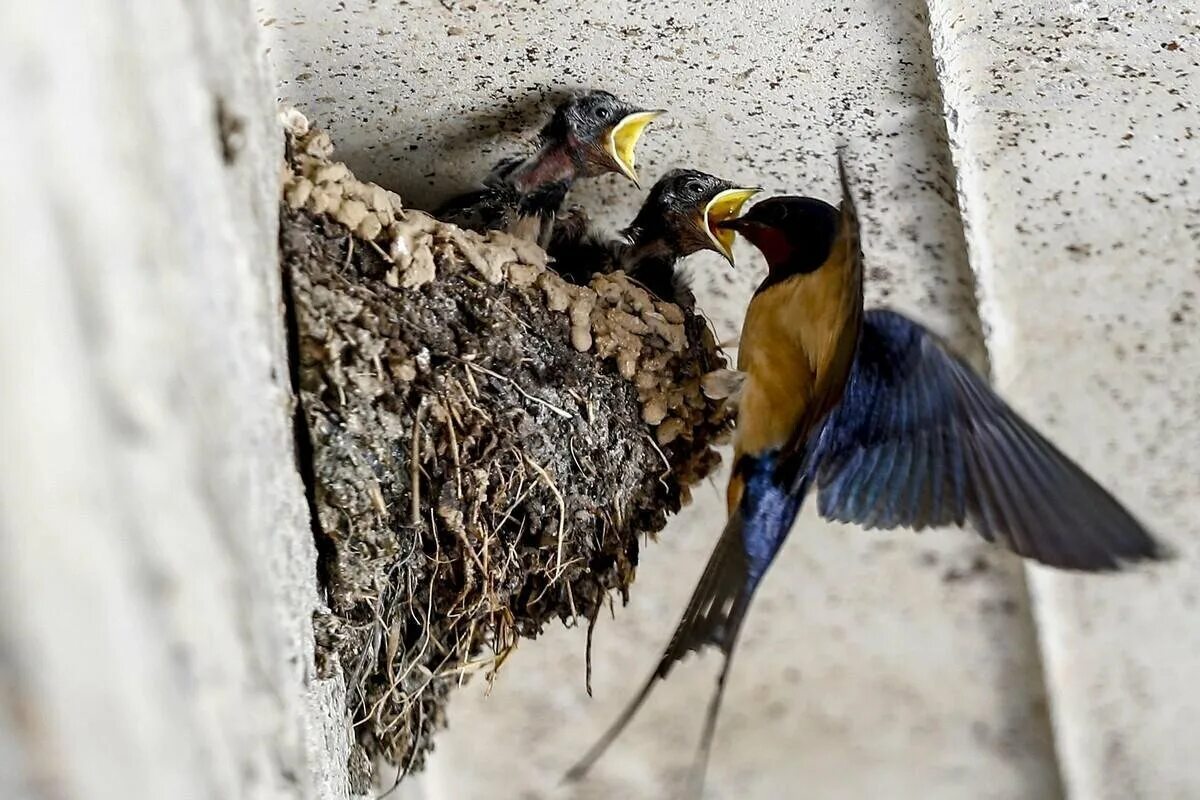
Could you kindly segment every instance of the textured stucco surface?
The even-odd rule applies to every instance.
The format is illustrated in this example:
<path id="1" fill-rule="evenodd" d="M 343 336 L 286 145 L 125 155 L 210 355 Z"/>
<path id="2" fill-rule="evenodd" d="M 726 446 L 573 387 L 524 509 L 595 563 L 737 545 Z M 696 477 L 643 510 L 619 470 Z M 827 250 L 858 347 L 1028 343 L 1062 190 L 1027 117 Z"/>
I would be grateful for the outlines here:
<path id="1" fill-rule="evenodd" d="M 345 726 L 335 687 L 313 686 L 311 615 L 316 599 L 312 536 L 293 456 L 290 395 L 275 243 L 279 139 L 261 42 L 250 6 L 238 0 L 170 0 L 139 4 L 83 0 L 52 4 L 5 4 L 0 10 L 0 103 L 6 111 L 0 162 L 5 184 L 0 197 L 0 554 L 0 797 L 123 800 L 177 798 L 336 798 L 344 795 Z"/>
<path id="2" fill-rule="evenodd" d="M 863 219 L 871 297 L 915 313 L 994 373 L 1003 392 L 1179 549 L 1181 561 L 1132 576 L 1080 579 L 1022 566 L 961 532 L 885 535 L 825 524 L 807 513 L 764 586 L 742 642 L 710 771 L 711 798 L 1186 798 L 1200 795 L 1194 677 L 1200 670 L 1195 524 L 1200 515 L 1200 337 L 1200 126 L 1196 118 L 1200 17 L 1187 3 L 929 0 L 759 3 L 619 2 L 603 6 L 475 0 L 271 0 L 255 10 L 241 0 L 6 5 L 0 12 L 0 100 L 8 113 L 0 155 L 0 223 L 5 289 L 0 298 L 0 770 L 0 798 L 345 798 L 345 734 L 335 683 L 313 683 L 310 616 L 314 604 L 312 543 L 292 449 L 274 237 L 277 157 L 270 81 L 259 51 L 268 44 L 279 96 L 330 129 L 353 169 L 425 205 L 467 185 L 539 119 L 546 88 L 598 85 L 671 113 L 639 149 L 644 180 L 685 164 L 776 190 L 835 195 L 833 149 L 846 143 Z M 396 793 L 409 800 L 668 796 L 689 763 L 716 659 L 684 663 L 585 785 L 558 790 L 558 777 L 608 723 L 654 662 L 720 528 L 722 474 L 645 554 L 631 602 L 596 629 L 594 700 L 583 692 L 583 630 L 554 629 L 510 658 L 489 695 L 480 680 L 460 690 L 431 769 Z M 736 273 L 711 256 L 693 259 L 701 303 L 728 339 L 763 268 L 747 248 Z M 576 194 L 612 229 L 629 220 L 643 193 L 611 177 Z"/>
<path id="3" fill-rule="evenodd" d="M 965 212 L 997 381 L 1018 406 L 1050 431 L 1181 552 L 1179 562 L 1138 575 L 1099 579 L 1065 576 L 1033 567 L 1031 577 L 1055 719 L 1061 769 L 1072 798 L 1180 798 L 1200 796 L 1200 771 L 1195 758 L 1200 701 L 1194 677 L 1200 673 L 1200 625 L 1197 621 L 1197 532 L 1200 515 L 1200 304 L 1200 10 L 1192 3 L 1111 2 L 963 3 L 931 2 Z"/>
<path id="4" fill-rule="evenodd" d="M 355 171 L 395 187 L 416 204 L 433 202 L 477 179 L 497 156 L 522 146 L 518 133 L 538 118 L 529 94 L 543 87 L 594 85 L 671 112 L 667 122 L 653 125 L 639 150 L 639 169 L 647 183 L 670 167 L 688 165 L 779 191 L 835 196 L 834 148 L 846 142 L 864 219 L 871 297 L 914 312 L 979 359 L 981 340 L 923 3 L 853 2 L 831 9 L 804 3 L 620 3 L 567 13 L 560 4 L 529 3 L 349 2 L 333 8 L 311 0 L 294 0 L 263 10 L 283 101 L 298 104 L 330 132 Z M 710 772 L 713 797 L 782 797 L 799 791 L 814 797 L 1047 798 L 1060 794 L 1034 634 L 1020 566 L 959 532 L 889 536 L 823 524 L 808 514 L 764 586 L 742 643 Z M 407 791 L 422 797 L 658 797 L 667 794 L 689 762 L 716 660 L 690 661 L 678 669 L 589 781 L 575 790 L 555 790 L 559 776 L 614 716 L 654 662 L 720 529 L 722 474 L 645 554 L 631 603 L 596 629 L 594 700 L 583 692 L 583 630 L 551 631 L 510 658 L 488 697 L 481 682 L 461 690 L 450 708 L 450 725 L 429 773 Z M 737 272 L 704 255 L 693 260 L 702 304 L 725 338 L 735 337 L 743 308 L 764 269 L 748 249 Z M 575 194 L 612 228 L 629 220 L 644 194 L 617 179 L 604 179 Z"/>

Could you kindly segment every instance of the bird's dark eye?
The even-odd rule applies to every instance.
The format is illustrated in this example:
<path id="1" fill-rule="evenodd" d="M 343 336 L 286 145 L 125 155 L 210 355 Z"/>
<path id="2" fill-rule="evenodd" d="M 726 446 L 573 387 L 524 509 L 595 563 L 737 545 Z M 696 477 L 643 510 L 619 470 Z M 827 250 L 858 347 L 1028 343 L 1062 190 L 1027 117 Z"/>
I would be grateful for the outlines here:
<path id="1" fill-rule="evenodd" d="M 606 121 L 611 115 L 611 109 L 607 106 L 602 105 L 596 107 L 593 113 L 595 118 L 600 121 Z"/>
<path id="2" fill-rule="evenodd" d="M 688 178 L 683 185 L 683 192 L 687 194 L 696 194 L 702 189 L 701 184 L 699 180 L 695 178 Z"/>

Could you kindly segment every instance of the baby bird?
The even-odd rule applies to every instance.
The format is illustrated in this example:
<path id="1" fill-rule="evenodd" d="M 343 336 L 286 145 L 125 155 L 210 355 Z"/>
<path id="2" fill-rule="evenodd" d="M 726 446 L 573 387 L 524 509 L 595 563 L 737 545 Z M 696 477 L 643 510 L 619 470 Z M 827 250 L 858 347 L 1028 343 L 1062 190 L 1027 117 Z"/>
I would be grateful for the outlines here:
<path id="1" fill-rule="evenodd" d="M 556 231 L 548 250 L 560 274 L 576 283 L 586 283 L 593 274 L 621 270 L 660 298 L 688 308 L 695 305 L 686 276 L 675 268 L 679 260 L 701 250 L 718 252 L 733 265 L 733 232 L 718 225 L 737 216 L 744 205 L 759 189 L 742 187 L 712 175 L 692 169 L 676 169 L 666 174 L 654 185 L 636 217 L 622 232 L 623 240 L 609 240 L 589 230 L 581 217 L 572 218 L 572 224 Z"/>
<path id="2" fill-rule="evenodd" d="M 450 199 L 434 213 L 437 218 L 474 231 L 501 230 L 545 246 L 549 244 L 555 218 L 575 180 L 599 176 L 611 172 L 621 173 L 636 184 L 635 157 L 636 144 L 648 124 L 663 112 L 642 110 L 628 104 L 606 91 L 597 90 L 576 95 L 559 105 L 539 135 L 537 149 L 532 155 L 505 159 L 494 167 L 481 188 Z"/>

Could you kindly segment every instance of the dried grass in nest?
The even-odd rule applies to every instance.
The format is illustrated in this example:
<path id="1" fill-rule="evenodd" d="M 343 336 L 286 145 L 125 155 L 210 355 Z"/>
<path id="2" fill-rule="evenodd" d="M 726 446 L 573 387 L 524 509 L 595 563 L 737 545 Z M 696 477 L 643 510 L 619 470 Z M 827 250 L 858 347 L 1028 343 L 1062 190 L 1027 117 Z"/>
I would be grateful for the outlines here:
<path id="1" fill-rule="evenodd" d="M 624 595 L 635 574 L 640 535 L 657 533 L 689 497 L 689 489 L 720 461 L 711 445 L 728 431 L 728 413 L 701 393 L 701 376 L 726 364 L 704 320 L 654 298 L 619 274 L 596 277 L 588 288 L 567 284 L 548 268 L 541 249 L 500 233 L 480 237 L 405 209 L 395 194 L 355 179 L 332 155 L 330 140 L 294 112 L 284 117 L 288 131 L 280 238 L 293 320 L 300 395 L 311 453 L 308 471 L 329 610 L 317 618 L 320 669 L 344 674 L 361 767 L 381 757 L 407 771 L 421 766 L 440 725 L 449 689 L 475 673 L 493 674 L 522 637 L 535 637 L 549 620 L 594 622 L 611 589 Z M 370 780 L 362 767 L 359 790 Z"/>

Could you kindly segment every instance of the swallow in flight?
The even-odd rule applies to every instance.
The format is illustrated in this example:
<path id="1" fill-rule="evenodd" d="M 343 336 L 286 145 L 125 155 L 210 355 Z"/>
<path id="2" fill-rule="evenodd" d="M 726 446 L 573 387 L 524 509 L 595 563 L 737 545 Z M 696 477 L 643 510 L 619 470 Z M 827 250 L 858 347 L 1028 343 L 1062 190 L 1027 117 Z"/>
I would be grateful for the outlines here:
<path id="1" fill-rule="evenodd" d="M 729 519 L 680 621 L 648 682 L 607 732 L 565 778 L 581 778 L 627 725 L 655 686 L 686 655 L 714 645 L 724 657 L 707 713 L 690 788 L 698 796 L 734 648 L 754 592 L 788 535 L 807 494 L 815 492 L 818 512 L 827 519 L 884 529 L 970 525 L 985 538 L 1039 563 L 1066 570 L 1101 572 L 1170 555 L 1117 500 L 1010 408 L 966 362 L 923 326 L 894 310 L 864 310 L 859 224 L 840 156 L 841 208 L 807 196 L 766 199 L 721 227 L 740 233 L 761 251 L 770 270 L 749 304 L 740 339 L 737 368 L 741 372 L 732 474 L 727 493 Z"/>

